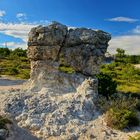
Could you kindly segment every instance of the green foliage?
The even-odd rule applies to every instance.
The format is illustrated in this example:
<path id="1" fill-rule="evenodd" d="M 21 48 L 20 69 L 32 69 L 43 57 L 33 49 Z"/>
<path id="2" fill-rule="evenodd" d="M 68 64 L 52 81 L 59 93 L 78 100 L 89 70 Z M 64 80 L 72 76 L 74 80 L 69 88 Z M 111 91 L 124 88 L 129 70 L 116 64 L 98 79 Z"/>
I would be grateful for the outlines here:
<path id="1" fill-rule="evenodd" d="M 106 122 L 108 126 L 112 128 L 121 130 L 127 127 L 134 126 L 140 125 L 139 124 L 139 120 L 138 120 L 136 112 L 131 110 L 126 109 L 122 109 L 110 108 L 108 112 L 107 110 L 106 117 Z"/>
<path id="2" fill-rule="evenodd" d="M 28 79 L 30 74 L 30 64 L 26 54 L 26 50 L 20 49 L 22 48 L 18 48 L 14 50 L 10 50 L 10 53 L 1 59 L 0 60 L 0 75 L 11 75 L 15 77 L 24 79 Z"/>
<path id="3" fill-rule="evenodd" d="M 139 93 L 140 91 L 140 69 L 136 69 L 133 65 L 134 64 L 127 63 L 117 62 L 113 62 L 110 64 L 104 64 L 101 68 L 101 72 L 110 76 L 117 82 L 117 90 L 122 92 L 126 92 Z"/>
<path id="4" fill-rule="evenodd" d="M 130 140 L 140 140 L 140 133 L 137 133 L 136 135 L 132 137 L 131 135 L 129 139 Z"/>
<path id="5" fill-rule="evenodd" d="M 14 57 L 14 56 L 23 57 L 27 57 L 26 51 L 28 50 L 24 50 L 21 48 L 17 48 L 13 50 L 10 55 Z"/>
<path id="6" fill-rule="evenodd" d="M 140 64 L 140 55 L 127 55 L 125 58 L 125 62 L 133 64 Z"/>
<path id="7" fill-rule="evenodd" d="M 121 95 L 116 94 L 116 95 L 113 96 L 109 98 L 109 100 L 103 97 L 100 97 L 98 102 L 100 109 L 104 112 L 106 112 L 105 116 L 105 120 L 108 126 L 115 129 L 119 129 L 121 130 L 127 127 L 135 126 L 139 125 L 139 120 L 137 116 L 136 110 L 138 103 L 138 99 L 134 98 L 134 97 Z"/>
<path id="8" fill-rule="evenodd" d="M 0 58 L 7 57 L 9 54 L 10 56 L 10 50 L 7 48 L 0 48 Z"/>
<path id="9" fill-rule="evenodd" d="M 18 72 L 18 68 L 16 67 L 12 67 L 8 69 L 8 70 L 9 75 L 16 75 L 20 72 Z"/>
<path id="10" fill-rule="evenodd" d="M 18 78 L 23 79 L 29 79 L 30 77 L 30 69 L 21 69 L 19 74 L 17 76 Z"/>
<path id="11" fill-rule="evenodd" d="M 118 47 L 116 51 L 117 53 L 115 55 L 115 62 L 127 63 L 134 64 L 140 64 L 140 55 L 127 55 L 125 54 L 125 50 L 119 48 Z"/>
<path id="12" fill-rule="evenodd" d="M 118 48 L 117 48 L 116 52 L 117 50 L 117 54 L 115 56 L 116 58 L 114 59 L 118 62 L 123 62 L 125 60 L 123 60 L 125 56 L 125 50 Z"/>
<path id="13" fill-rule="evenodd" d="M 119 94 L 117 93 L 115 94 L 111 96 L 110 96 L 108 100 L 105 98 L 103 97 L 105 96 L 100 95 L 99 98 L 98 104 L 100 109 L 104 112 L 108 111 L 110 108 L 115 108 L 119 110 L 120 109 L 125 109 L 134 110 L 139 104 L 139 100 L 137 98 L 133 97 L 130 95 L 126 95 L 119 93 Z"/>
<path id="14" fill-rule="evenodd" d="M 59 70 L 63 72 L 71 74 L 75 72 L 75 71 L 72 67 L 68 66 L 65 66 L 63 65 L 59 67 Z"/>
<path id="15" fill-rule="evenodd" d="M 112 77 L 107 74 L 101 73 L 97 75 L 98 81 L 98 90 L 99 94 L 100 94 L 108 98 L 110 96 L 116 92 L 116 88 L 117 86 L 116 82 L 112 79 Z"/>

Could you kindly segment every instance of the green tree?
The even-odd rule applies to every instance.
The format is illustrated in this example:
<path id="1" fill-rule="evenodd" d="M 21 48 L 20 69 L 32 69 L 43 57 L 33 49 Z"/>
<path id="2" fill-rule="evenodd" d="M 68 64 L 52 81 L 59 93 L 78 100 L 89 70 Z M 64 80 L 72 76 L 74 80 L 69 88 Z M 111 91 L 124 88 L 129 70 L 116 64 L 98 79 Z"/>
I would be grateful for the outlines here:
<path id="1" fill-rule="evenodd" d="M 11 54 L 10 53 L 11 51 L 7 48 L 0 48 L 0 58 L 6 57 Z"/>
<path id="2" fill-rule="evenodd" d="M 115 55 L 116 59 L 114 59 L 118 62 L 124 62 L 124 59 L 126 55 L 125 54 L 125 50 L 121 49 L 122 48 L 117 48 L 116 50 L 117 54 Z"/>
<path id="3" fill-rule="evenodd" d="M 21 48 L 17 48 L 13 50 L 11 54 L 13 56 L 23 57 L 27 57 L 26 51 L 28 50 L 24 50 Z"/>
<path id="4" fill-rule="evenodd" d="M 112 77 L 106 74 L 102 73 L 101 73 L 97 75 L 98 81 L 98 90 L 99 94 L 100 94 L 108 98 L 110 96 L 116 92 L 117 84 L 112 78 Z"/>

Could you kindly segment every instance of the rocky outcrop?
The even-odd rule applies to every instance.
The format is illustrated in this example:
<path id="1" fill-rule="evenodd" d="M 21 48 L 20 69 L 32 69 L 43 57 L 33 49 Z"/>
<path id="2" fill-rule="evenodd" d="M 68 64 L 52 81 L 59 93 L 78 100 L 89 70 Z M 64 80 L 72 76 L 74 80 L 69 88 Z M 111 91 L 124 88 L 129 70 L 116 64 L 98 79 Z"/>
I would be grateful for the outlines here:
<path id="1" fill-rule="evenodd" d="M 60 91 L 69 91 L 65 89 L 70 89 L 70 91 L 76 91 L 77 87 L 83 82 L 85 78 L 89 77 L 93 77 L 99 72 L 99 68 L 101 63 L 103 59 L 108 46 L 108 42 L 111 38 L 110 34 L 104 32 L 99 30 L 95 31 L 91 29 L 81 28 L 69 28 L 66 26 L 56 22 L 55 22 L 50 25 L 46 27 L 40 26 L 36 27 L 31 30 L 29 34 L 28 49 L 28 56 L 31 61 L 31 81 L 32 87 L 37 87 L 38 84 L 38 88 L 42 87 L 42 85 L 48 86 L 49 81 L 51 81 L 51 85 L 57 85 L 60 89 Z"/>
<path id="2" fill-rule="evenodd" d="M 56 22 L 46 27 L 40 26 L 36 27 L 31 30 L 29 34 L 28 49 L 28 56 L 31 62 L 31 77 L 27 83 L 25 84 L 26 90 L 12 93 L 9 93 L 1 95 L 0 113 L 4 113 L 9 114 L 14 118 L 19 126 L 28 130 L 33 134 L 39 138 L 43 140 L 50 139 L 61 139 L 59 140 L 68 139 L 75 139 L 82 138 L 84 133 L 94 126 L 94 120 L 98 117 L 99 113 L 96 104 L 97 99 L 98 95 L 98 82 L 95 76 L 99 71 L 99 68 L 107 48 L 108 42 L 111 38 L 110 34 L 106 33 L 102 31 L 95 31 L 91 29 L 81 28 L 69 28 L 66 26 Z"/>

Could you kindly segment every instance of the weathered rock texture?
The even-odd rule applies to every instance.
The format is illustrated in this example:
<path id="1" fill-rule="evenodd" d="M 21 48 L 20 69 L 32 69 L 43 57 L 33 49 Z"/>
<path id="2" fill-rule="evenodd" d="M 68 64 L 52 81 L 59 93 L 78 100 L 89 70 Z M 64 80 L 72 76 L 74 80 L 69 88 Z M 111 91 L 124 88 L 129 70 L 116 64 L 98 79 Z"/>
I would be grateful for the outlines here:
<path id="1" fill-rule="evenodd" d="M 28 49 L 28 56 L 31 61 L 31 81 L 32 87 L 38 87 L 39 90 L 43 85 L 48 86 L 58 86 L 60 90 L 58 91 L 76 91 L 77 87 L 88 77 L 93 77 L 99 72 L 99 68 L 103 58 L 108 46 L 108 42 L 111 38 L 110 34 L 104 32 L 99 30 L 95 31 L 91 29 L 81 28 L 69 28 L 66 26 L 56 22 L 55 22 L 50 25 L 46 27 L 40 26 L 32 29 L 29 34 Z"/>
<path id="2" fill-rule="evenodd" d="M 86 132 L 91 129 L 91 128 L 97 132 L 94 137 L 100 140 L 102 136 L 98 136 L 99 133 L 93 128 L 99 124 L 95 124 L 95 120 L 99 114 L 99 113 L 96 107 L 96 104 L 98 92 L 98 83 L 95 74 L 99 73 L 99 68 L 107 48 L 108 42 L 111 38 L 109 34 L 102 31 L 96 31 L 89 29 L 83 28 L 79 28 L 71 29 L 64 25 L 56 22 L 46 27 L 39 26 L 31 30 L 29 34 L 28 49 L 28 56 L 31 62 L 31 76 L 30 80 L 26 84 L 27 91 L 21 91 L 11 94 L 13 93 L 2 94 L 1 97 L 0 109 L 0 113 L 4 113 L 9 114 L 14 118 L 19 126 L 26 129 L 31 131 L 34 135 L 43 140 L 52 139 L 62 140 L 64 139 L 68 140 L 83 139 L 88 138 L 88 136 L 92 138 L 90 134 L 86 137 Z M 100 123 L 100 128 L 102 127 Z"/>

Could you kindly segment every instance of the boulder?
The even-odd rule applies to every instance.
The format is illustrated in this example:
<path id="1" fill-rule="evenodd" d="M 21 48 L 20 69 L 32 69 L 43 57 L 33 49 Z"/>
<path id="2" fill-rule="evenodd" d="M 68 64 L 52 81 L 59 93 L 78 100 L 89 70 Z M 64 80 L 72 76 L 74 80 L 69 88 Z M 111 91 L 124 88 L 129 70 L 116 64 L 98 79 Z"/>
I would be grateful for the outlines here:
<path id="1" fill-rule="evenodd" d="M 90 77 L 95 77 L 95 75 L 99 73 L 99 69 L 102 62 L 104 58 L 104 55 L 107 49 L 109 40 L 111 39 L 111 35 L 103 31 L 98 30 L 96 31 L 91 29 L 83 28 L 70 28 L 57 22 L 53 22 L 53 23 L 45 27 L 41 26 L 36 27 L 32 29 L 31 30 L 29 34 L 28 47 L 28 56 L 31 62 L 31 78 L 30 83 L 32 83 L 32 87 L 39 84 L 43 86 L 43 85 L 47 86 L 49 84 L 45 84 L 46 79 L 52 79 L 52 84 L 55 85 L 62 84 L 63 87 L 68 89 L 72 84 L 73 86 L 73 81 L 71 82 L 72 77 L 77 77 L 74 75 L 78 75 L 81 74 L 81 77 L 92 76 Z M 68 87 L 64 86 L 64 82 L 59 82 L 61 78 L 62 80 L 60 81 L 65 81 L 64 80 L 63 75 L 67 75 L 65 79 L 67 82 Z M 79 84 L 82 84 L 77 81 L 77 86 L 74 86 L 73 89 L 75 91 Z M 62 92 L 66 89 L 61 89 Z"/>

